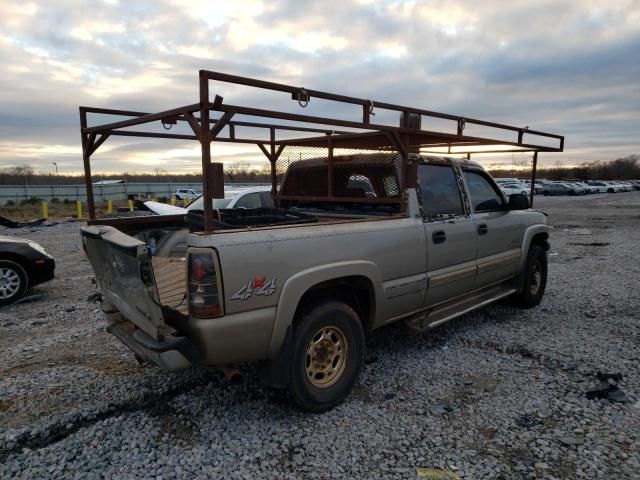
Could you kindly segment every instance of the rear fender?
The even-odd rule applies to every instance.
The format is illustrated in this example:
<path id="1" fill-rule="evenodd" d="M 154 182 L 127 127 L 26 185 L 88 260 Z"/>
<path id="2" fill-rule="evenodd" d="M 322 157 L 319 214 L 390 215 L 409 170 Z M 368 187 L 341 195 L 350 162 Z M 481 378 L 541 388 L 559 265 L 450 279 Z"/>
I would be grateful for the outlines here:
<path id="1" fill-rule="evenodd" d="M 270 341 L 268 353 L 269 358 L 276 357 L 286 337 L 287 329 L 292 323 L 301 298 L 310 288 L 323 282 L 349 276 L 364 276 L 370 280 L 374 288 L 374 296 L 375 314 L 379 315 L 382 310 L 379 303 L 384 296 L 381 290 L 382 280 L 378 268 L 374 263 L 365 261 L 348 261 L 314 267 L 300 272 L 288 279 L 283 286 L 278 302 L 275 321 Z"/>

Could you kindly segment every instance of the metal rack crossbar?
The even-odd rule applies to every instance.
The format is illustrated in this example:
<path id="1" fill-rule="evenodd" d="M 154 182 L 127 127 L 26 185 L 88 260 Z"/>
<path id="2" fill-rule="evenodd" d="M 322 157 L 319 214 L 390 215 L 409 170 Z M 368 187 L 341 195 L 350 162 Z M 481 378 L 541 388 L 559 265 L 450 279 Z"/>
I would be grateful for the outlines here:
<path id="1" fill-rule="evenodd" d="M 477 119 L 337 94 L 200 69 L 199 76 L 199 102 L 156 113 L 89 107 L 79 107 L 84 170 L 90 220 L 96 219 L 91 172 L 91 157 L 110 136 L 122 136 L 187 140 L 198 140 L 201 146 L 204 206 L 204 231 L 212 231 L 212 199 L 224 196 L 224 187 L 221 164 L 212 163 L 210 142 L 256 144 L 271 163 L 272 194 L 278 201 L 276 162 L 286 147 L 319 147 L 328 149 L 328 176 L 332 178 L 332 159 L 334 149 L 368 150 L 398 152 L 402 157 L 400 188 L 405 189 L 405 172 L 409 153 L 435 152 L 445 148 L 447 153 L 466 154 L 469 159 L 471 154 L 488 153 L 533 152 L 531 200 L 533 195 L 538 152 L 561 152 L 564 148 L 564 136 Z M 223 97 L 216 94 L 212 102 L 210 96 L 210 82 L 219 82 L 289 94 L 303 109 L 314 98 L 342 104 L 357 106 L 362 110 L 356 119 L 313 116 L 225 103 Z M 129 128 L 161 122 L 166 127 L 182 122 L 189 126 L 193 134 L 181 134 L 129 129 Z M 452 132 L 431 131 L 421 128 L 423 118 L 434 118 L 453 122 Z M 464 134 L 469 125 L 484 127 L 503 135 L 512 135 L 511 141 Z M 396 112 L 401 117 L 398 126 L 373 122 L 374 109 Z M 113 122 L 88 126 L 88 113 L 131 118 Z M 242 126 L 268 132 L 268 139 L 241 135 Z M 379 199 L 358 199 L 363 203 L 376 203 Z M 336 201 L 330 190 L 326 201 Z M 238 120 L 237 117 L 248 117 L 252 120 Z M 212 112 L 219 114 L 215 119 Z"/>

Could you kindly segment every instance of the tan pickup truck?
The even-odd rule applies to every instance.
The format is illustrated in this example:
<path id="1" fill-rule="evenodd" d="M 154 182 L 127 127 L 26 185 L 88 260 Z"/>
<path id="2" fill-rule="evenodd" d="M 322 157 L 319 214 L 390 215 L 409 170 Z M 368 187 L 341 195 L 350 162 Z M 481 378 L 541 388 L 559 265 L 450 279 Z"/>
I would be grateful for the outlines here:
<path id="1" fill-rule="evenodd" d="M 342 203 L 325 203 L 308 189 L 326 190 L 327 158 L 304 159 L 290 163 L 279 189 L 283 199 L 276 209 L 218 210 L 215 232 L 201 233 L 199 213 L 191 211 L 186 217 L 146 217 L 138 223 L 87 226 L 82 229 L 83 245 L 96 273 L 110 330 L 140 358 L 171 370 L 202 364 L 219 366 L 258 361 L 262 379 L 271 386 L 288 389 L 301 407 L 314 412 L 330 408 L 347 397 L 356 383 L 364 360 L 366 332 L 400 320 L 422 331 L 504 297 L 513 296 L 525 307 L 537 306 L 544 294 L 547 275 L 548 228 L 545 215 L 529 209 L 528 199 L 521 194 L 507 198 L 480 165 L 470 161 L 410 154 L 409 163 L 413 175 L 402 192 L 394 154 L 379 153 L 360 160 L 333 158 L 334 195 L 350 199 Z M 401 213 L 396 199 L 403 196 L 407 208 Z M 358 198 L 377 198 L 376 202 L 358 203 Z"/>

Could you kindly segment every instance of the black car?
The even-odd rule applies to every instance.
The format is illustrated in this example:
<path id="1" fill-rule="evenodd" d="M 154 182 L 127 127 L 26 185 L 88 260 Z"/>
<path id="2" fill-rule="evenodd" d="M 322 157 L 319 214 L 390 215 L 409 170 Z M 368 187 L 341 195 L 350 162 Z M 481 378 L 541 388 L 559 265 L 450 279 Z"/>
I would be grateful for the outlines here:
<path id="1" fill-rule="evenodd" d="M 22 297 L 29 288 L 54 278 L 55 260 L 38 244 L 30 240 L 14 237 L 0 236 L 0 305 L 8 305 Z"/>

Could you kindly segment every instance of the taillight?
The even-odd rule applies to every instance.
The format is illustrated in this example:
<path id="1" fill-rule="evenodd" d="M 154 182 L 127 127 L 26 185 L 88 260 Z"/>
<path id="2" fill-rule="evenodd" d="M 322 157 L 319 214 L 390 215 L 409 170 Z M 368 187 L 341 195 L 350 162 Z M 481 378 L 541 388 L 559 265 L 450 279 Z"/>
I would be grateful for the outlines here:
<path id="1" fill-rule="evenodd" d="M 210 318 L 222 315 L 222 308 L 215 262 L 213 252 L 209 251 L 190 251 L 189 255 L 188 272 L 188 287 L 189 311 L 190 315 L 199 318 Z"/>

